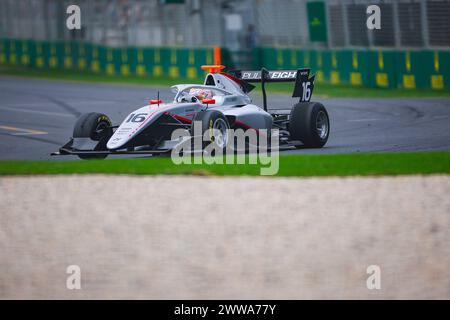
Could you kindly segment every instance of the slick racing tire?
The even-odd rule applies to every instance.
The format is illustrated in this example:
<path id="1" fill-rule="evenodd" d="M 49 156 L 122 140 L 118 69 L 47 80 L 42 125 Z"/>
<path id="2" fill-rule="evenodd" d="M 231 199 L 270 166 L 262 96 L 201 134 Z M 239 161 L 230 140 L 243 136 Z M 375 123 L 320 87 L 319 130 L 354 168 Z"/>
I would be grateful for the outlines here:
<path id="1" fill-rule="evenodd" d="M 194 125 L 196 121 L 201 122 L 201 131 L 202 137 L 208 130 L 209 140 L 211 141 L 202 141 L 202 149 L 206 148 L 209 144 L 214 143 L 216 148 L 222 148 L 223 150 L 227 147 L 228 139 L 228 131 L 227 131 L 230 127 L 228 120 L 222 112 L 215 110 L 207 110 L 205 111 L 201 111 L 196 114 L 193 120 L 191 128 L 191 136 L 198 135 L 198 132 L 194 132 L 195 125 Z"/>
<path id="2" fill-rule="evenodd" d="M 92 112 L 81 115 L 75 124 L 73 132 L 73 138 L 89 138 L 95 141 L 99 141 L 98 146 L 106 143 L 107 139 L 113 134 L 111 127 L 112 123 L 108 116 L 100 113 L 96 113 Z M 82 159 L 103 159 L 107 157 L 106 153 L 105 155 L 77 155 Z M 99 149 L 99 151 L 107 149 L 104 147 Z"/>
<path id="3" fill-rule="evenodd" d="M 296 104 L 292 109 L 290 115 L 289 129 L 291 140 L 298 140 L 302 142 L 304 146 L 295 146 L 299 148 L 305 147 L 310 148 L 320 148 L 324 146 L 328 139 L 330 131 L 330 123 L 328 114 L 325 108 L 321 103 L 315 102 L 302 102 Z"/>

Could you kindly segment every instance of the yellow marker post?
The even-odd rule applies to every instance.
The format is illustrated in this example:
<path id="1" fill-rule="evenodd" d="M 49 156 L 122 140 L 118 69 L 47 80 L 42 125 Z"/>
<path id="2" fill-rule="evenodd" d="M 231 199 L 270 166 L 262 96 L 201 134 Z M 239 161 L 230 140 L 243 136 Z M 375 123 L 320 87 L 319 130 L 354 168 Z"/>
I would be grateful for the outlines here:
<path id="1" fill-rule="evenodd" d="M 323 71 L 322 70 L 317 70 L 316 74 L 316 78 L 318 83 L 324 83 L 325 81 L 325 76 Z M 321 51 L 317 51 L 316 59 L 317 67 L 319 69 L 323 68 L 322 67 L 322 55 Z"/>
<path id="2" fill-rule="evenodd" d="M 440 67 L 439 54 L 436 50 L 434 53 L 434 66 L 435 72 L 439 72 Z"/>
<path id="3" fill-rule="evenodd" d="M 361 73 L 357 71 L 358 69 L 359 64 L 358 57 L 358 53 L 355 51 L 353 51 L 352 54 L 352 66 L 355 71 L 350 72 L 350 83 L 355 86 L 361 86 L 362 84 L 362 77 Z"/>
<path id="4" fill-rule="evenodd" d="M 431 85 L 432 89 L 436 89 L 439 90 L 444 89 L 444 82 L 443 75 L 432 75 L 431 78 Z"/>
<path id="5" fill-rule="evenodd" d="M 330 80 L 331 84 L 339 84 L 340 82 L 340 75 L 338 70 L 332 70 L 330 74 Z M 331 59 L 332 67 L 333 69 L 337 69 L 338 65 L 336 54 L 334 51 L 331 54 Z"/>
<path id="6" fill-rule="evenodd" d="M 404 74 L 403 77 L 403 85 L 405 89 L 412 89 L 416 88 L 415 77 L 413 74 Z M 410 53 L 408 50 L 405 54 L 405 66 L 407 73 L 410 73 L 412 69 L 411 58 Z"/>
<path id="7" fill-rule="evenodd" d="M 0 64 L 5 64 L 6 62 L 6 55 L 4 51 L 4 46 L 3 42 L 0 41 Z"/>
<path id="8" fill-rule="evenodd" d="M 126 49 L 122 49 L 121 52 L 121 57 L 122 63 L 127 63 L 128 61 L 128 54 Z"/>
<path id="9" fill-rule="evenodd" d="M 78 53 L 79 51 L 78 62 L 78 68 L 81 70 L 85 70 L 87 66 L 87 61 L 85 57 L 85 48 L 83 44 L 80 44 L 79 46 Z"/>
<path id="10" fill-rule="evenodd" d="M 411 60 L 410 53 L 408 50 L 405 55 L 405 65 L 407 72 L 411 72 Z"/>
<path id="11" fill-rule="evenodd" d="M 153 76 L 162 76 L 162 67 L 160 66 L 154 66 L 153 69 Z"/>
<path id="12" fill-rule="evenodd" d="M 100 71 L 100 64 L 98 60 L 93 60 L 91 63 L 91 70 L 95 73 L 101 72 Z"/>
<path id="13" fill-rule="evenodd" d="M 197 78 L 197 69 L 194 67 L 188 67 L 187 72 L 187 76 L 189 79 L 193 79 Z"/>
<path id="14" fill-rule="evenodd" d="M 379 50 L 378 53 L 378 66 L 380 70 L 383 70 L 384 68 L 384 59 L 383 54 L 381 50 Z"/>
<path id="15" fill-rule="evenodd" d="M 113 75 L 115 74 L 114 65 L 112 63 L 108 63 L 106 66 L 106 73 L 109 75 Z"/>
<path id="16" fill-rule="evenodd" d="M 172 65 L 178 64 L 177 63 L 177 51 L 176 49 L 172 49 L 171 51 L 170 60 Z"/>
<path id="17" fill-rule="evenodd" d="M 333 51 L 332 54 L 332 67 L 336 69 L 338 65 L 336 54 L 337 53 Z"/>
<path id="18" fill-rule="evenodd" d="M 310 64 L 310 55 L 309 51 L 305 51 L 304 54 L 304 65 L 307 66 Z"/>
<path id="19" fill-rule="evenodd" d="M 404 76 L 403 74 L 403 85 L 405 89 L 412 89 L 416 88 L 415 78 L 414 75 L 405 74 Z"/>
<path id="20" fill-rule="evenodd" d="M 434 53 L 434 71 L 438 74 L 431 75 L 431 85 L 432 89 L 435 89 L 440 90 L 444 88 L 444 80 L 443 75 L 437 73 L 440 73 L 440 67 L 439 54 L 436 50 Z"/>
<path id="21" fill-rule="evenodd" d="M 177 65 L 177 51 L 176 49 L 172 49 L 171 51 L 170 58 L 171 65 L 169 68 L 169 77 L 174 78 L 178 78 L 179 76 L 179 69 Z"/>
<path id="22" fill-rule="evenodd" d="M 293 68 L 297 68 L 297 52 L 294 48 L 292 51 L 291 49 L 291 65 Z"/>
<path id="23" fill-rule="evenodd" d="M 330 76 L 330 80 L 331 84 L 339 84 L 340 82 L 340 76 L 338 71 L 331 71 Z"/>
<path id="24" fill-rule="evenodd" d="M 161 62 L 160 49 L 158 48 L 156 48 L 154 52 L 154 62 L 158 64 Z"/>
<path id="25" fill-rule="evenodd" d="M 354 70 L 358 69 L 359 62 L 358 61 L 358 53 L 355 51 L 353 51 L 352 56 L 352 66 Z"/>
<path id="26" fill-rule="evenodd" d="M 42 45 L 41 43 L 37 43 L 36 48 L 36 55 L 37 53 L 36 62 L 35 60 L 37 67 L 39 67 L 40 68 L 44 66 L 44 60 L 42 56 L 43 50 Z"/>
<path id="27" fill-rule="evenodd" d="M 136 66 L 136 72 L 138 76 L 144 76 L 146 74 L 146 70 L 145 65 L 140 64 Z"/>
<path id="28" fill-rule="evenodd" d="M 51 56 L 49 59 L 49 66 L 52 68 L 56 68 L 58 63 L 57 61 L 57 57 L 55 56 Z"/>
<path id="29" fill-rule="evenodd" d="M 144 64 L 143 66 L 144 58 L 142 49 L 138 49 L 137 54 L 137 61 L 138 63 L 136 67 L 136 74 L 140 76 L 144 76 L 146 73 L 146 69 Z"/>
<path id="30" fill-rule="evenodd" d="M 143 54 L 142 49 L 139 49 L 138 52 L 138 63 L 143 63 L 144 61 L 144 52 Z"/>
<path id="31" fill-rule="evenodd" d="M 115 74 L 115 70 L 113 62 L 112 64 L 113 59 L 113 55 L 112 50 L 108 48 L 107 51 L 107 58 L 106 73 L 109 75 L 113 75 Z"/>
<path id="32" fill-rule="evenodd" d="M 192 79 L 196 78 L 197 76 L 197 68 L 193 65 L 195 65 L 195 53 L 193 49 L 189 49 L 188 54 L 188 64 L 190 65 L 187 69 L 187 78 Z M 220 60 L 220 57 L 219 58 Z"/>
<path id="33" fill-rule="evenodd" d="M 67 68 L 71 68 L 72 66 L 72 58 L 71 56 L 68 56 L 64 57 L 64 67 Z"/>
<path id="34" fill-rule="evenodd" d="M 171 66 L 169 69 L 169 77 L 174 78 L 178 78 L 180 76 L 179 73 L 179 68 L 176 66 Z"/>
<path id="35" fill-rule="evenodd" d="M 91 63 L 91 70 L 95 73 L 101 72 L 100 71 L 100 64 L 98 60 L 98 48 L 96 47 L 94 47 L 92 53 L 93 59 Z"/>
<path id="36" fill-rule="evenodd" d="M 30 57 L 28 53 L 28 45 L 26 41 L 23 41 L 22 44 L 22 53 L 21 58 L 20 60 L 22 65 L 28 65 L 30 61 Z"/>
<path id="37" fill-rule="evenodd" d="M 277 65 L 280 67 L 282 67 L 284 63 L 283 58 L 283 53 L 281 49 L 277 49 Z"/>
<path id="38" fill-rule="evenodd" d="M 120 68 L 120 71 L 123 76 L 128 76 L 130 73 L 130 68 L 128 64 L 122 64 Z"/>
<path id="39" fill-rule="evenodd" d="M 382 87 L 385 88 L 389 86 L 389 81 L 387 73 L 382 72 L 378 72 L 377 71 L 375 81 L 376 79 L 376 84 L 378 87 Z M 380 49 L 378 52 L 378 67 L 380 71 L 383 71 L 384 69 L 384 58 L 383 53 Z"/>
<path id="40" fill-rule="evenodd" d="M 28 65 L 29 62 L 28 47 L 27 43 L 24 40 L 21 45 L 22 49 L 20 60 L 20 63 L 23 65 Z"/>
<path id="41" fill-rule="evenodd" d="M 193 49 L 190 49 L 188 53 L 188 63 L 191 65 L 195 65 L 195 53 Z"/>
<path id="42" fill-rule="evenodd" d="M 355 86 L 361 86 L 362 84 L 362 77 L 361 73 L 357 72 L 351 72 L 350 75 L 350 83 Z"/>
<path id="43" fill-rule="evenodd" d="M 387 87 L 389 86 L 389 82 L 388 77 L 386 73 L 376 73 L 376 82 L 377 86 L 382 87 Z"/>
<path id="44" fill-rule="evenodd" d="M 153 67 L 152 74 L 157 77 L 160 76 L 162 76 L 162 68 L 159 64 L 161 63 L 161 59 L 160 50 L 161 49 L 157 48 L 155 50 L 154 48 L 153 60 L 155 65 Z"/>
<path id="45" fill-rule="evenodd" d="M 318 70 L 316 73 L 316 78 L 318 83 L 323 83 L 325 81 L 325 77 L 323 71 Z"/>
<path id="46" fill-rule="evenodd" d="M 49 64 L 50 68 L 56 68 L 58 64 L 57 58 L 56 55 L 56 48 L 54 44 L 53 43 L 50 47 L 50 51 Z"/>
<path id="47" fill-rule="evenodd" d="M 130 67 L 128 64 L 128 54 L 127 49 L 122 49 L 121 52 L 121 62 L 120 71 L 121 75 L 126 76 L 128 76 L 130 73 Z"/>

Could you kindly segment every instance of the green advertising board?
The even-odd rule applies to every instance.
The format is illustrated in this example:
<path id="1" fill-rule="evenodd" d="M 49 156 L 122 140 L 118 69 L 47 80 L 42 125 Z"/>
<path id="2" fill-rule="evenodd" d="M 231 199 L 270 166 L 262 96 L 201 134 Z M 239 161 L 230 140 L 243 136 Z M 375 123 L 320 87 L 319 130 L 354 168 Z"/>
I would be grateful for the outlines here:
<path id="1" fill-rule="evenodd" d="M 339 49 L 335 50 L 323 49 L 287 48 L 261 47 L 254 50 L 253 68 L 258 69 L 265 67 L 271 70 L 293 69 L 309 67 L 316 78 L 317 83 L 329 83 L 334 85 L 347 84 L 366 87 L 446 90 L 450 90 L 450 50 L 413 50 L 371 49 Z M 0 39 L 0 65 L 7 65 L 43 69 L 59 69 L 85 71 L 125 77 L 133 75 L 147 77 L 161 77 L 197 79 L 202 78 L 204 73 L 199 66 L 206 64 L 212 64 L 214 60 L 214 47 L 198 48 L 166 47 L 112 47 L 75 41 L 36 41 L 20 39 Z M 221 48 L 222 62 L 229 70 L 235 68 L 228 50 Z"/>
<path id="2" fill-rule="evenodd" d="M 316 1 L 307 3 L 308 25 L 309 31 L 310 41 L 315 42 L 327 42 L 327 31 L 325 11 L 325 5 L 323 1 Z"/>
<path id="3" fill-rule="evenodd" d="M 129 76 L 133 75 L 142 76 L 198 79 L 206 73 L 200 69 L 200 65 L 211 65 L 214 61 L 214 47 L 193 48 L 171 47 L 112 47 L 77 41 L 39 41 L 12 39 L 0 39 L 0 65 L 24 66 L 41 69 L 60 69 L 84 71 L 95 73 L 101 73 L 113 76 Z M 235 68 L 230 54 L 227 49 L 221 48 L 222 63 L 229 69 Z"/>
<path id="4" fill-rule="evenodd" d="M 316 75 L 316 83 L 328 83 L 333 85 L 348 84 L 358 87 L 419 89 L 450 90 L 450 50 L 400 50 L 378 49 L 339 49 L 333 50 L 321 49 L 282 48 L 263 47 L 257 49 L 257 57 L 254 61 L 253 69 L 265 68 L 272 70 L 295 69 L 305 67 L 311 68 L 311 73 Z"/>

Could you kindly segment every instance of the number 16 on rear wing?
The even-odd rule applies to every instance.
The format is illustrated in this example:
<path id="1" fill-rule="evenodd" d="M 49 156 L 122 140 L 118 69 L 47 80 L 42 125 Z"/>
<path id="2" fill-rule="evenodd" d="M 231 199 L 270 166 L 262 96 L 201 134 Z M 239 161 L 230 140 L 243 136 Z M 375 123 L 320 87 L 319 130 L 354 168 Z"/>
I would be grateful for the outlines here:
<path id="1" fill-rule="evenodd" d="M 267 101 L 266 96 L 265 83 L 274 82 L 295 82 L 294 90 L 292 96 L 294 98 L 299 98 L 301 102 L 309 102 L 312 96 L 314 86 L 315 76 L 309 77 L 311 71 L 308 68 L 295 70 L 282 70 L 270 71 L 264 68 L 258 71 L 243 71 L 237 70 L 228 72 L 233 76 L 241 80 L 244 88 L 248 92 L 255 88 L 249 83 L 261 83 L 261 87 L 263 96 L 263 107 L 267 112 Z"/>

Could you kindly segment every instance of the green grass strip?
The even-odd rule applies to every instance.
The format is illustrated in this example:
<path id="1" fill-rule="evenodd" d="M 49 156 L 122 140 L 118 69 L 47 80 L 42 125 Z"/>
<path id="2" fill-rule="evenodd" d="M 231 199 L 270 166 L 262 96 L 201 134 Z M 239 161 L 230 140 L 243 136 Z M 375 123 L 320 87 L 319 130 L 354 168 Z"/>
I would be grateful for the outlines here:
<path id="1" fill-rule="evenodd" d="M 431 174 L 450 174 L 450 152 L 418 152 L 416 153 L 364 153 L 321 155 L 280 155 L 278 176 L 353 176 Z M 14 161 L 6 160 L 0 161 L 0 175 L 69 174 L 117 174 L 150 175 L 164 174 L 175 175 L 214 175 L 223 176 L 227 175 L 236 176 L 243 175 L 256 176 L 260 175 L 260 169 L 269 165 L 253 164 L 228 164 L 219 165 L 191 164 L 175 165 L 169 157 L 155 157 L 143 159 L 114 159 L 83 161 L 79 160 L 73 161 Z"/>
<path id="2" fill-rule="evenodd" d="M 187 83 L 202 83 L 204 78 L 190 79 L 162 77 L 138 76 L 133 75 L 127 76 L 99 74 L 85 71 L 49 69 L 36 69 L 20 67 L 2 66 L 0 69 L 0 75 L 7 75 L 36 78 L 44 79 L 61 80 L 115 84 L 125 84 L 140 85 L 161 86 L 168 87 L 176 84 Z M 330 97 L 380 98 L 407 97 L 450 97 L 450 90 L 412 89 L 392 89 L 374 88 L 358 87 L 347 85 L 335 85 L 320 83 L 316 83 L 314 91 L 314 96 L 323 98 Z M 266 85 L 268 93 L 285 93 L 292 94 L 293 88 L 293 83 L 271 83 Z M 259 92 L 259 86 L 253 92 Z"/>

